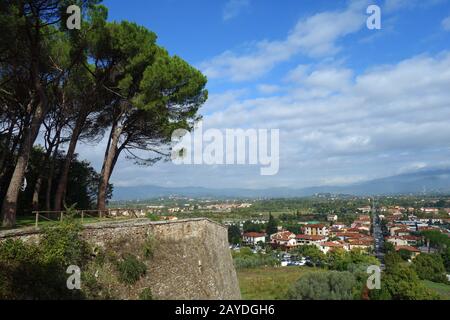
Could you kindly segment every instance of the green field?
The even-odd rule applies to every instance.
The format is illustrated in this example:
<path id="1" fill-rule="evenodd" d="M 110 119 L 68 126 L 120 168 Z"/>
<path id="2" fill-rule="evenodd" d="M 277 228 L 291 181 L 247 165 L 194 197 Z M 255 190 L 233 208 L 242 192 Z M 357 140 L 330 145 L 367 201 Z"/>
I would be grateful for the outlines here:
<path id="1" fill-rule="evenodd" d="M 438 293 L 442 298 L 446 300 L 450 300 L 450 285 L 445 284 L 441 283 L 436 283 L 429 281 L 423 281 L 424 284 L 430 289 Z"/>
<path id="2" fill-rule="evenodd" d="M 261 267 L 261 268 L 237 270 L 238 277 L 243 300 L 274 300 L 283 299 L 290 285 L 300 278 L 302 276 L 310 272 L 318 272 L 317 269 L 306 267 Z"/>

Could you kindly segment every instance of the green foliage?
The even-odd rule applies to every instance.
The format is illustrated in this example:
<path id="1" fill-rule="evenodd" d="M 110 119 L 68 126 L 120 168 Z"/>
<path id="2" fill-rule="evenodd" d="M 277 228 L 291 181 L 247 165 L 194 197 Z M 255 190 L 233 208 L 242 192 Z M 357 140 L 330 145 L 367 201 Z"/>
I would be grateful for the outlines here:
<path id="1" fill-rule="evenodd" d="M 433 282 L 438 282 L 447 283 L 446 272 L 443 260 L 441 256 L 437 254 L 422 254 L 418 256 L 413 260 L 413 267 L 419 277 L 423 280 L 429 280 Z"/>
<path id="2" fill-rule="evenodd" d="M 241 248 L 240 252 L 233 251 L 232 254 L 235 267 L 238 269 L 254 268 L 262 266 L 270 266 L 270 267 L 274 266 L 279 265 L 278 259 L 273 256 L 269 254 L 255 254 L 248 248 Z"/>
<path id="3" fill-rule="evenodd" d="M 428 289 L 421 283 L 419 278 L 413 269 L 404 265 L 398 264 L 390 268 L 382 275 L 381 284 L 381 290 L 372 290 L 370 293 L 371 299 L 376 300 L 434 300 L 439 298 L 439 296 Z"/>
<path id="4" fill-rule="evenodd" d="M 88 246 L 79 236 L 80 226 L 70 219 L 45 229 L 39 244 L 25 243 L 19 240 L 14 241 L 8 240 L 0 244 L 0 299 L 79 299 L 83 297 L 83 293 L 77 290 L 68 290 L 66 286 L 67 275 L 66 270 L 69 265 L 77 265 L 81 267 L 85 264 L 88 256 Z"/>
<path id="5" fill-rule="evenodd" d="M 65 200 L 68 205 L 76 204 L 76 207 L 80 209 L 94 209 L 97 200 L 99 173 L 98 174 L 88 161 L 81 161 L 75 157 L 72 161 L 68 178 L 68 183 Z M 39 147 L 35 147 L 32 152 L 28 171 L 26 176 L 29 186 L 35 185 L 44 168 L 48 168 L 52 163 L 55 172 L 60 172 L 64 163 L 65 158 L 65 154 L 61 152 L 57 153 L 48 163 L 43 163 L 44 151 Z M 32 201 L 34 191 L 34 187 L 28 187 L 25 191 L 20 194 L 18 206 L 18 212 L 22 215 L 30 215 L 32 209 L 30 205 Z M 46 204 L 47 191 L 46 188 L 42 187 L 39 194 L 39 208 L 45 208 Z M 59 175 L 54 175 L 51 183 L 55 188 L 59 181 Z M 113 186 L 109 184 L 107 190 L 107 197 L 109 200 L 112 196 Z M 50 204 L 54 201 L 54 192 L 50 192 Z M 3 189 L 1 185 L 0 189 Z"/>
<path id="6" fill-rule="evenodd" d="M 421 232 L 421 235 L 425 237 L 426 241 L 429 241 L 431 246 L 440 250 L 446 250 L 444 249 L 450 247 L 450 238 L 446 235 L 437 230 L 429 230 Z"/>
<path id="7" fill-rule="evenodd" d="M 285 229 L 295 234 L 301 234 L 302 232 L 302 226 L 298 225 L 300 224 L 292 223 L 288 223 L 283 225 L 284 229 Z"/>
<path id="8" fill-rule="evenodd" d="M 411 259 L 412 255 L 413 254 L 409 251 L 404 249 L 402 249 L 398 251 L 398 255 L 405 261 L 409 261 Z"/>
<path id="9" fill-rule="evenodd" d="M 385 242 L 384 245 L 384 253 L 395 252 L 395 247 L 393 243 L 389 242 Z"/>
<path id="10" fill-rule="evenodd" d="M 271 213 L 269 216 L 269 220 L 267 224 L 266 231 L 266 232 L 269 236 L 273 234 L 277 233 L 278 229 L 277 230 L 278 224 L 275 218 L 274 218 Z"/>
<path id="11" fill-rule="evenodd" d="M 139 295 L 139 299 L 142 300 L 154 300 L 153 297 L 152 293 L 151 288 L 146 288 L 142 290 L 142 291 Z"/>
<path id="12" fill-rule="evenodd" d="M 357 266 L 367 267 L 373 265 L 379 265 L 379 262 L 374 256 L 370 255 L 363 251 L 355 250 L 348 252 L 344 250 L 332 250 L 327 255 L 327 264 L 328 268 L 332 270 L 343 271 L 348 271 L 352 270 Z"/>
<path id="13" fill-rule="evenodd" d="M 241 235 L 240 228 L 236 225 L 230 225 L 228 229 L 228 240 L 230 244 L 237 244 L 241 243 Z"/>
<path id="14" fill-rule="evenodd" d="M 386 268 L 389 269 L 395 268 L 395 267 L 403 262 L 403 260 L 400 255 L 396 252 L 388 252 L 384 257 Z"/>
<path id="15" fill-rule="evenodd" d="M 313 245 L 308 245 L 304 246 L 301 246 L 296 249 L 295 248 L 295 252 L 301 255 L 301 256 L 309 258 L 313 264 L 313 265 L 317 267 L 322 266 L 326 263 L 326 259 L 327 259 L 326 255 L 320 251 L 320 250 L 317 246 Z"/>
<path id="16" fill-rule="evenodd" d="M 450 246 L 445 249 L 445 250 L 442 254 L 443 261 L 446 269 L 448 273 L 449 272 L 450 274 Z"/>
<path id="17" fill-rule="evenodd" d="M 63 219 L 63 221 L 54 226 L 46 227 L 44 228 L 42 238 L 40 242 L 40 246 L 42 251 L 42 258 L 45 263 L 56 263 L 64 267 L 71 265 L 80 265 L 88 258 L 89 250 L 85 241 L 80 238 L 79 234 L 82 228 L 81 224 L 76 219 L 75 221 L 69 210 Z"/>
<path id="18" fill-rule="evenodd" d="M 327 271 L 329 272 L 322 272 L 306 274 L 290 287 L 287 294 L 287 299 L 292 300 L 352 300 L 354 295 L 353 294 L 354 289 L 357 284 L 355 277 L 349 272 Z"/>
<path id="19" fill-rule="evenodd" d="M 153 258 L 155 250 L 157 246 L 157 241 L 153 235 L 149 235 L 143 244 L 143 251 L 144 257 L 148 259 Z"/>
<path id="20" fill-rule="evenodd" d="M 137 257 L 131 254 L 126 254 L 122 260 L 117 262 L 116 266 L 119 276 L 120 281 L 126 284 L 132 285 L 136 283 L 142 276 L 146 274 L 147 266 L 143 262 L 139 261 Z"/>
<path id="21" fill-rule="evenodd" d="M 261 232 L 265 229 L 265 225 L 263 224 L 252 223 L 249 219 L 248 221 L 245 221 L 243 225 L 243 231 L 246 232 Z"/>
<path id="22" fill-rule="evenodd" d="M 161 220 L 159 216 L 155 214 L 151 213 L 153 212 L 148 212 L 146 215 L 147 218 L 151 221 L 159 221 Z"/>

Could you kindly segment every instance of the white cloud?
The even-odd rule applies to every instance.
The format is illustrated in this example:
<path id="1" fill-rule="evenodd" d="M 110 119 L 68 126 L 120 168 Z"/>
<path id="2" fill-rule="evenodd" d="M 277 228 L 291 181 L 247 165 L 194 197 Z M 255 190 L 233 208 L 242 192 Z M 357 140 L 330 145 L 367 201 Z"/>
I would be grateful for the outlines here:
<path id="1" fill-rule="evenodd" d="M 403 171 L 406 164 L 412 171 L 425 163 L 431 166 L 450 156 L 450 128 L 447 121 L 450 116 L 450 52 L 434 56 L 417 56 L 392 65 L 377 67 L 355 76 L 352 70 L 341 67 L 298 68 L 289 74 L 301 75 L 281 95 L 252 99 L 237 99 L 226 108 L 205 117 L 205 126 L 217 128 L 279 128 L 281 132 L 281 163 L 280 174 L 266 186 L 274 186 L 281 182 L 292 186 L 320 184 L 331 181 L 327 177 L 336 181 L 346 176 L 374 178 L 388 176 Z"/>
<path id="2" fill-rule="evenodd" d="M 276 41 L 262 40 L 248 47 L 247 53 L 240 54 L 230 51 L 226 51 L 211 59 L 201 63 L 200 67 L 209 78 L 228 78 L 233 81 L 242 81 L 254 79 L 268 72 L 277 64 L 288 60 L 295 55 L 300 53 L 312 57 L 321 57 L 334 55 L 341 49 L 338 44 L 338 40 L 345 36 L 356 32 L 364 26 L 366 21 L 365 8 L 367 1 L 363 0 L 353 1 L 344 11 L 323 12 L 299 21 L 285 39 Z"/>
<path id="3" fill-rule="evenodd" d="M 273 94 L 280 91 L 281 87 L 277 85 L 261 84 L 257 88 L 259 92 L 263 94 Z"/>
<path id="4" fill-rule="evenodd" d="M 423 8 L 429 7 L 432 6 L 437 5 L 446 1 L 448 0 L 425 0 L 427 1 L 419 0 L 385 0 L 384 9 L 389 13 L 400 10 L 408 9 Z"/>
<path id="5" fill-rule="evenodd" d="M 228 0 L 228 1 L 225 5 L 223 12 L 223 20 L 227 21 L 236 17 L 246 8 L 250 5 L 250 0 Z"/>
<path id="6" fill-rule="evenodd" d="M 441 22 L 443 23 L 441 23 L 444 30 L 446 31 L 450 31 L 450 16 L 446 18 Z"/>

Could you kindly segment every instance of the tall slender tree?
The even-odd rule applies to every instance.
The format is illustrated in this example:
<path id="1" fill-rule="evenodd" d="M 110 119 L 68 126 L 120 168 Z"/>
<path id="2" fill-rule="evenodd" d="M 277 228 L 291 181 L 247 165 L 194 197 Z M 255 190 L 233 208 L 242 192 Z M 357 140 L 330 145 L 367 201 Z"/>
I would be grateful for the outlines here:
<path id="1" fill-rule="evenodd" d="M 172 132 L 178 128 L 191 129 L 198 118 L 197 112 L 199 108 L 207 99 L 206 78 L 202 74 L 180 58 L 176 56 L 171 57 L 166 51 L 155 44 L 156 36 L 151 32 L 134 24 L 124 22 L 120 24 L 110 24 L 107 36 L 109 42 L 104 53 L 116 57 L 126 57 L 109 85 L 115 92 L 111 93 L 113 98 L 110 105 L 105 110 L 104 117 L 100 117 L 101 121 L 106 121 L 111 127 L 101 173 L 98 198 L 98 210 L 106 210 L 106 189 L 118 158 L 124 152 L 128 157 L 140 163 L 151 164 L 168 156 L 167 147 Z"/>
<path id="2" fill-rule="evenodd" d="M 20 75 L 28 86 L 27 97 L 28 102 L 24 113 L 25 123 L 21 137 L 14 168 L 9 183 L 2 206 L 3 225 L 9 227 L 15 225 L 18 196 L 31 154 L 32 148 L 49 108 L 48 87 L 59 82 L 61 78 L 72 66 L 77 64 L 81 57 L 81 51 L 77 54 L 73 53 L 68 68 L 59 69 L 52 54 L 52 48 L 60 38 L 57 31 L 65 28 L 64 18 L 67 5 L 76 4 L 85 9 L 99 1 L 93 0 L 79 0 L 70 2 L 66 0 L 8 0 L 1 2 L 0 19 L 0 24 L 2 31 L 0 35 L 0 43 L 8 42 L 10 46 L 1 47 L 6 50 L 2 54 L 1 63 L 2 75 L 4 70 L 16 69 L 21 71 L 8 74 L 12 77 L 1 80 L 8 81 Z M 16 97 L 21 93 L 13 91 L 12 96 Z"/>

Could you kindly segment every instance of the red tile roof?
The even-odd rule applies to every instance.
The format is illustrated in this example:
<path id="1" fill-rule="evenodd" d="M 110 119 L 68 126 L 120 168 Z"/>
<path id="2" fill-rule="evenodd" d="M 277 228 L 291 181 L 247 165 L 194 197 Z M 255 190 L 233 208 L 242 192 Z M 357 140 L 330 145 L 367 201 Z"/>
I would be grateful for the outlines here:
<path id="1" fill-rule="evenodd" d="M 301 240 L 306 240 L 315 241 L 324 240 L 325 238 L 324 236 L 316 235 L 305 235 L 301 234 L 296 236 L 296 239 Z"/>
<path id="2" fill-rule="evenodd" d="M 252 232 L 248 232 L 243 234 L 244 237 L 248 237 L 255 238 L 264 237 L 267 235 L 264 233 Z"/>
<path id="3" fill-rule="evenodd" d="M 305 226 L 307 229 L 308 227 L 311 228 L 317 228 L 321 229 L 327 227 L 327 225 L 323 224 L 310 224 Z"/>
<path id="4" fill-rule="evenodd" d="M 412 252 L 420 252 L 420 250 L 414 247 L 410 246 L 397 246 L 395 247 L 396 251 L 402 250 L 406 250 Z"/>
<path id="5" fill-rule="evenodd" d="M 344 245 L 339 243 L 331 242 L 323 242 L 325 243 L 321 243 L 320 246 L 329 247 L 344 247 Z"/>

